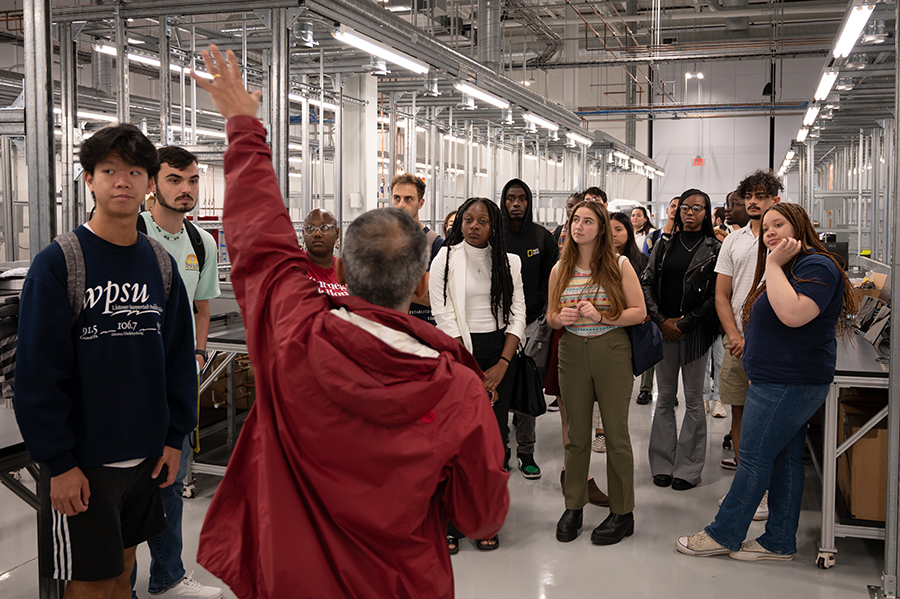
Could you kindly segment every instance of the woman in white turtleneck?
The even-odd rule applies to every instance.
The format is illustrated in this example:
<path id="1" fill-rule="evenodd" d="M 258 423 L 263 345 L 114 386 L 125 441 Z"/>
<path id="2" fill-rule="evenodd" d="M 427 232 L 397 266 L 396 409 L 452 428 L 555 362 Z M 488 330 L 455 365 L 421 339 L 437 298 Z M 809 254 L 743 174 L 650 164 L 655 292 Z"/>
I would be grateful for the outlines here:
<path id="1" fill-rule="evenodd" d="M 524 337 L 525 321 L 525 303 L 521 275 L 521 260 L 516 254 L 506 254 L 501 212 L 497 204 L 486 198 L 470 198 L 457 210 L 457 217 L 443 245 L 432 263 L 429 286 L 432 313 L 440 330 L 463 343 L 472 354 L 485 374 L 484 385 L 492 403 L 506 451 L 506 469 L 511 454 L 508 445 L 508 413 L 516 367 L 516 347 Z M 499 547 L 499 538 L 479 540 L 476 546 L 484 551 Z M 447 543 L 452 554 L 458 550 L 455 531 L 452 527 Z"/>

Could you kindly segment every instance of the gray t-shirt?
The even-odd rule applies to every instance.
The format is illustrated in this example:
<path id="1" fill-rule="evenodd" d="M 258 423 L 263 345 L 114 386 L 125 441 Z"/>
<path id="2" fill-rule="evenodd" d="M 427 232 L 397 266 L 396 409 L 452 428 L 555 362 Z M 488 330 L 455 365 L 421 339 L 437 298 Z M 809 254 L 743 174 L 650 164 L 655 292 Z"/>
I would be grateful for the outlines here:
<path id="1" fill-rule="evenodd" d="M 742 320 L 743 305 L 752 288 L 756 267 L 758 247 L 758 238 L 754 236 L 749 222 L 746 226 L 728 235 L 722 243 L 715 269 L 716 273 L 732 277 L 732 290 L 731 305 L 738 331 L 743 335 Z"/>

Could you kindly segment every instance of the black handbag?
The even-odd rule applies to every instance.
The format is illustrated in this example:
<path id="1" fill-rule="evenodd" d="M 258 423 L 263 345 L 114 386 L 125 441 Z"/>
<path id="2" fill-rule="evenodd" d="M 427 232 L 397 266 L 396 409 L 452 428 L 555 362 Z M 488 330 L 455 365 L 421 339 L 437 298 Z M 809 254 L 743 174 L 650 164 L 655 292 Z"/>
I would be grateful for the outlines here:
<path id="1" fill-rule="evenodd" d="M 543 390 L 542 380 L 533 358 L 520 349 L 517 353 L 517 365 L 510 404 L 510 411 L 526 416 L 537 417 L 546 413 L 547 408 Z"/>
<path id="2" fill-rule="evenodd" d="M 625 327 L 632 345 L 632 365 L 634 377 L 640 375 L 663 359 L 663 337 L 657 325 L 652 320 L 647 320 L 640 324 Z"/>

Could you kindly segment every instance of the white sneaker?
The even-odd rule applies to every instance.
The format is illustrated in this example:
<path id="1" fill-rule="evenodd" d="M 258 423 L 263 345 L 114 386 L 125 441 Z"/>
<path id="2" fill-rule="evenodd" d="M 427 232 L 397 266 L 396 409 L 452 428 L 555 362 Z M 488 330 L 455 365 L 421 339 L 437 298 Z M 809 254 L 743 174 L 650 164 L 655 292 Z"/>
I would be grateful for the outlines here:
<path id="1" fill-rule="evenodd" d="M 760 521 L 767 520 L 769 512 L 768 507 L 768 491 L 766 491 L 754 515 L 753 520 L 756 521 Z"/>
<path id="2" fill-rule="evenodd" d="M 743 541 L 740 551 L 728 553 L 731 558 L 742 561 L 761 561 L 765 560 L 778 561 L 791 561 L 793 558 L 793 554 L 777 554 L 766 549 L 759 544 L 757 540 Z"/>
<path id="3" fill-rule="evenodd" d="M 705 533 L 705 530 L 692 535 L 679 537 L 676 542 L 676 549 L 681 553 L 692 556 L 702 557 L 727 554 L 731 553 L 728 549 L 719 544 Z"/>
<path id="4" fill-rule="evenodd" d="M 592 442 L 592 451 L 599 453 L 606 453 L 606 448 L 605 433 L 600 433 L 596 434 Z"/>
<path id="5" fill-rule="evenodd" d="M 151 598 L 179 598 L 202 599 L 220 599 L 224 596 L 222 589 L 203 585 L 192 578 L 193 572 L 186 576 L 181 582 L 168 590 L 158 594 L 151 594 Z"/>
<path id="6" fill-rule="evenodd" d="M 714 402 L 714 407 L 712 411 L 713 417 L 718 418 L 724 418 L 728 415 L 720 399 Z"/>

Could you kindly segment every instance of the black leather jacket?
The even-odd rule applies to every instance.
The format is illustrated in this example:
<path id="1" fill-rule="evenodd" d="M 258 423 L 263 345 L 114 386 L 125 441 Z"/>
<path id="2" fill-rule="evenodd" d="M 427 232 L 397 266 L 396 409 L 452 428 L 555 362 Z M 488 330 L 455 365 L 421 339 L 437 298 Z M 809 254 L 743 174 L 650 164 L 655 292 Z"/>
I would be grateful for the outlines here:
<path id="1" fill-rule="evenodd" d="M 716 274 L 714 270 L 721 244 L 715 237 L 706 236 L 692 259 L 683 281 L 682 319 L 675 324 L 682 331 L 687 347 L 686 361 L 690 362 L 702 356 L 708 350 L 718 333 L 719 323 L 715 307 Z M 660 311 L 659 302 L 665 270 L 664 264 L 673 244 L 678 242 L 678 233 L 671 236 L 663 236 L 654 246 L 649 263 L 640 280 L 648 314 L 659 327 L 665 319 L 674 315 L 664 316 Z"/>

